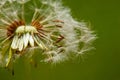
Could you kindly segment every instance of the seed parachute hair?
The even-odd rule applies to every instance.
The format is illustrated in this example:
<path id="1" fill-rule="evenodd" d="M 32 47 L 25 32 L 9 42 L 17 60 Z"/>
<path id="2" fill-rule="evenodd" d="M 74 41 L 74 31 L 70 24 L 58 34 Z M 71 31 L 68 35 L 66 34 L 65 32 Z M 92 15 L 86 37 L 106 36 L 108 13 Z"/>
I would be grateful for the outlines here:
<path id="1" fill-rule="evenodd" d="M 24 56 L 31 61 L 35 60 L 34 59 L 33 57 L 37 55 L 38 58 L 39 56 L 39 60 L 40 62 L 51 63 L 55 63 L 64 61 L 69 59 L 69 56 L 72 55 L 78 56 L 83 54 L 87 51 L 92 49 L 93 47 L 91 46 L 93 41 L 96 39 L 96 36 L 87 24 L 88 23 L 83 22 L 79 22 L 74 19 L 73 18 L 70 13 L 70 9 L 63 6 L 61 0 L 0 0 L 0 66 L 4 67 L 8 67 L 12 61 L 13 62 L 14 62 L 22 56 Z"/>

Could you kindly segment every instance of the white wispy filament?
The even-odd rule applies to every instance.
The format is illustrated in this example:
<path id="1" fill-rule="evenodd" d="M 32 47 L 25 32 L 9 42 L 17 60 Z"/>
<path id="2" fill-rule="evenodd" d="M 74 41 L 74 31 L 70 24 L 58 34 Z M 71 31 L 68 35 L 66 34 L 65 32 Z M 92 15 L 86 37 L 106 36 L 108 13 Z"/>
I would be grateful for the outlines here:
<path id="1" fill-rule="evenodd" d="M 33 61 L 33 56 L 36 55 L 36 49 L 40 56 L 40 61 L 45 62 L 55 63 L 63 61 L 69 59 L 69 57 L 67 56 L 74 55 L 80 55 L 87 51 L 91 49 L 92 42 L 96 39 L 96 35 L 91 31 L 88 25 L 84 22 L 79 22 L 74 19 L 73 18 L 70 13 L 70 9 L 63 6 L 61 2 L 61 0 L 34 0 L 36 1 L 28 0 L 0 0 L 0 35 L 0 62 L 1 66 L 9 66 L 10 62 L 11 62 L 15 61 L 18 56 L 25 56 L 29 58 L 29 59 Z M 41 58 L 41 56 L 45 57 Z"/>

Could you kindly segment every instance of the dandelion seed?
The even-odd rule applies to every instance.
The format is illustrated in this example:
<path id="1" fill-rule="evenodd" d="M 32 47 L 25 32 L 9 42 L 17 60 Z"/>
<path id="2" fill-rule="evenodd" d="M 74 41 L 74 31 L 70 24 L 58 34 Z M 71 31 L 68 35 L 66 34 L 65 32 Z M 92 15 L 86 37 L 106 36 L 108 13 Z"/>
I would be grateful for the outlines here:
<path id="1" fill-rule="evenodd" d="M 46 62 L 55 63 L 63 61 L 70 58 L 68 56 L 72 54 L 77 55 L 82 54 L 86 51 L 91 49 L 92 42 L 96 39 L 96 35 L 90 30 L 85 22 L 79 22 L 73 19 L 73 18 L 70 13 L 70 9 L 63 6 L 61 2 L 62 1 L 54 0 L 38 0 L 40 2 L 38 6 L 38 4 L 36 0 L 35 6 L 33 5 L 32 10 L 27 7 L 24 6 L 28 5 L 26 6 L 32 6 L 32 4 L 28 3 L 29 1 L 33 3 L 32 0 L 0 0 L 1 1 L 0 12 L 0 43 L 0 62 L 1 66 L 3 66 L 8 67 L 10 63 L 11 62 L 15 61 L 18 56 L 24 56 L 28 57 L 29 54 L 30 61 L 34 55 L 36 55 L 35 51 L 33 50 L 36 50 L 45 57 L 39 61 Z M 30 10 L 32 11 L 27 12 L 26 10 Z M 83 45 L 81 43 L 85 44 L 81 47 L 79 46 Z M 41 8 L 40 6 L 41 3 Z"/>

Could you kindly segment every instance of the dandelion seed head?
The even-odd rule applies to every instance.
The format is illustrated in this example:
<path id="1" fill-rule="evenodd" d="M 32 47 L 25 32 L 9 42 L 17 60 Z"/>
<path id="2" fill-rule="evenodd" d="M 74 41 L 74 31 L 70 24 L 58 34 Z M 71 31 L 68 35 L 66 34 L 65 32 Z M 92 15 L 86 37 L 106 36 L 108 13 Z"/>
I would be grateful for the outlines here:
<path id="1" fill-rule="evenodd" d="M 36 54 L 36 50 L 38 54 L 42 54 L 38 57 L 44 56 L 43 57 L 40 61 L 45 62 L 55 63 L 64 61 L 68 59 L 69 59 L 68 55 L 77 55 L 84 54 L 84 52 L 88 51 L 93 48 L 91 47 L 93 42 L 96 38 L 96 36 L 94 33 L 85 22 L 79 22 L 73 18 L 71 14 L 71 10 L 67 7 L 64 7 L 61 0 L 46 0 L 34 1 L 33 5 L 26 3 L 32 0 L 1 0 L 0 13 L 0 33 L 3 35 L 0 35 L 0 42 L 1 40 L 0 49 L 1 53 L 0 54 L 0 64 L 4 63 L 4 66 L 8 66 L 11 62 L 15 61 L 19 56 L 23 56 L 26 55 L 26 57 L 32 59 Z M 32 10 L 27 7 L 23 7 L 26 6 L 32 6 Z M 29 13 L 25 10 L 29 9 L 31 13 Z M 38 1 L 40 4 L 42 5 L 38 5 Z M 33 16 L 31 17 L 27 17 L 25 16 Z M 29 19 L 29 22 L 26 20 Z"/>

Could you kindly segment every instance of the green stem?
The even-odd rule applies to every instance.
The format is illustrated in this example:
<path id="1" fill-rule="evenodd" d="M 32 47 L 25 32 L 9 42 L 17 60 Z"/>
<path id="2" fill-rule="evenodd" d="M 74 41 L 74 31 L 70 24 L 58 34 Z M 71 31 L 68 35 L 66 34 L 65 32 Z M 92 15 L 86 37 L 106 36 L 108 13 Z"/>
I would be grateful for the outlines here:
<path id="1" fill-rule="evenodd" d="M 10 63 L 12 56 L 12 51 L 10 46 L 9 53 L 8 62 L 6 63 L 6 67 L 8 67 Z"/>

